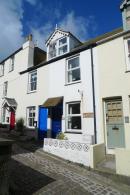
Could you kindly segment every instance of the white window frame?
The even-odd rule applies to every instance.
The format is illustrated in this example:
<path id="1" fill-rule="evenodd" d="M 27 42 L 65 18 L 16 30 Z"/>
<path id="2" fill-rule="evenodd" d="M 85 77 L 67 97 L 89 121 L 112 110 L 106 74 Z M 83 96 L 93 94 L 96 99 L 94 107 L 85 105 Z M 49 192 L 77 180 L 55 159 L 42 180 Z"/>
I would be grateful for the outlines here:
<path id="1" fill-rule="evenodd" d="M 4 76 L 4 63 L 2 64 L 0 64 L 0 76 Z"/>
<path id="2" fill-rule="evenodd" d="M 81 109 L 81 101 L 77 101 L 73 102 L 67 102 L 66 105 L 66 132 L 72 132 L 79 133 L 80 132 L 81 134 L 82 130 L 82 116 L 81 112 L 82 114 Z M 77 117 L 77 116 L 81 118 L 81 129 L 69 129 L 68 127 L 68 123 L 69 117 Z M 74 104 L 78 104 L 79 102 L 80 106 L 80 113 L 78 114 L 69 114 L 69 105 Z"/>
<path id="3" fill-rule="evenodd" d="M 63 37 L 58 40 L 57 39 L 58 46 L 57 47 L 57 51 L 59 56 L 64 54 L 68 52 L 68 37 L 65 36 Z M 66 46 L 67 46 L 67 51 L 61 54 L 59 52 L 60 49 Z M 60 42 L 63 38 L 64 40 L 66 37 L 66 43 L 65 43 L 61 45 L 60 46 Z"/>
<path id="4" fill-rule="evenodd" d="M 54 41 L 49 45 L 49 59 L 55 58 L 57 55 L 57 43 L 58 42 Z M 51 51 L 50 50 L 50 46 L 53 45 L 54 43 L 56 48 Z"/>
<path id="5" fill-rule="evenodd" d="M 28 128 L 36 128 L 34 126 L 34 122 L 36 118 L 36 106 L 31 106 L 27 107 L 27 116 L 26 123 Z M 31 127 L 30 124 L 29 120 L 32 119 L 32 122 L 33 120 Z M 32 115 L 30 118 L 29 114 L 30 116 L 30 110 Z M 33 113 L 35 113 L 35 116 L 33 116 Z"/>
<path id="6" fill-rule="evenodd" d="M 7 95 L 8 85 L 8 81 L 6 81 L 5 83 L 4 81 L 3 88 L 3 97 L 6 97 Z"/>
<path id="7" fill-rule="evenodd" d="M 126 58 L 125 56 L 126 61 L 125 59 L 126 63 L 126 71 L 130 71 L 130 53 L 128 49 L 128 41 L 130 41 L 130 39 L 125 39 L 124 42 L 125 50 L 125 54 Z"/>
<path id="8" fill-rule="evenodd" d="M 13 55 L 10 59 L 9 68 L 9 72 L 13 71 L 14 69 L 14 57 Z"/>
<path id="9" fill-rule="evenodd" d="M 50 44 L 48 48 L 49 48 L 48 51 L 49 53 L 48 57 L 49 55 L 49 59 L 52 59 L 58 56 L 64 55 L 64 54 L 68 52 L 69 48 L 69 46 L 68 37 L 66 36 L 64 36 L 54 41 Z M 59 54 L 59 49 L 60 49 L 65 46 L 66 46 L 67 46 L 67 51 L 61 54 Z M 50 46 L 53 44 L 56 44 L 54 52 L 53 49 L 51 52 L 50 50 Z M 60 41 L 63 39 L 66 38 L 66 43 L 65 43 L 61 45 L 60 46 Z M 52 57 L 50 54 L 50 53 L 52 53 Z"/>
<path id="10" fill-rule="evenodd" d="M 66 84 L 71 84 L 76 83 L 81 81 L 81 72 L 80 61 L 80 57 L 78 54 L 77 56 L 73 56 L 73 57 L 67 59 L 66 66 Z M 69 76 L 68 76 L 70 71 L 75 70 L 78 69 L 80 70 L 80 79 L 75 81 L 69 81 Z M 69 69 L 68 66 L 69 59 L 70 60 L 76 59 L 74 58 L 79 58 L 79 66 L 74 68 Z"/>
<path id="11" fill-rule="evenodd" d="M 28 93 L 35 92 L 37 91 L 37 70 L 33 71 L 28 74 Z M 36 74 L 36 81 L 33 81 L 32 83 L 31 78 L 32 74 Z M 36 89 L 33 89 L 32 91 L 32 86 L 31 85 L 33 84 L 36 83 Z"/>

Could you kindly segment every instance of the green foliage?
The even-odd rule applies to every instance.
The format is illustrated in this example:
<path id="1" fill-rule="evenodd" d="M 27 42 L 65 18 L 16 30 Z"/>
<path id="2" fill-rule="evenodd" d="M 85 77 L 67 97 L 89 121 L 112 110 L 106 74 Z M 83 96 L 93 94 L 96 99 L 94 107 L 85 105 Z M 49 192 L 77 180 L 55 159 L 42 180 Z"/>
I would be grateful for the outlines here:
<path id="1" fill-rule="evenodd" d="M 23 118 L 19 118 L 18 120 L 17 118 L 16 125 L 16 130 L 22 133 L 23 133 L 24 127 L 24 119 Z"/>
<path id="2" fill-rule="evenodd" d="M 68 140 L 67 139 L 66 135 L 62 132 L 59 132 L 57 136 L 56 135 L 56 139 L 64 140 Z"/>

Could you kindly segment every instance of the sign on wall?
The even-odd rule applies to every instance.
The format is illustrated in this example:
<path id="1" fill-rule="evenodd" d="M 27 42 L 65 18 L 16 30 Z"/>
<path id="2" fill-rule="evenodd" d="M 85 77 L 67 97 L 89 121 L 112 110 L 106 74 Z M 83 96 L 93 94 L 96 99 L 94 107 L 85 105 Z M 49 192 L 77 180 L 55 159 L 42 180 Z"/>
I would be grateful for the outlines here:
<path id="1" fill-rule="evenodd" d="M 94 113 L 93 112 L 89 112 L 87 113 L 83 113 L 83 118 L 94 118 Z"/>

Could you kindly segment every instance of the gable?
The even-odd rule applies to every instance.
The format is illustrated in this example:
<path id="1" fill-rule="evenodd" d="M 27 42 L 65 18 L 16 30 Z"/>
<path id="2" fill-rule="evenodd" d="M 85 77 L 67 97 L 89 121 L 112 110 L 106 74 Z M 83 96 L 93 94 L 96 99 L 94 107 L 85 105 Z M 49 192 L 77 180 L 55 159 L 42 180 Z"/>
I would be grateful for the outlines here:
<path id="1" fill-rule="evenodd" d="M 50 35 L 50 36 L 46 42 L 46 46 L 49 46 L 47 45 L 51 43 L 49 42 L 52 42 L 65 36 L 69 36 L 69 32 L 64 31 L 57 29 Z"/>

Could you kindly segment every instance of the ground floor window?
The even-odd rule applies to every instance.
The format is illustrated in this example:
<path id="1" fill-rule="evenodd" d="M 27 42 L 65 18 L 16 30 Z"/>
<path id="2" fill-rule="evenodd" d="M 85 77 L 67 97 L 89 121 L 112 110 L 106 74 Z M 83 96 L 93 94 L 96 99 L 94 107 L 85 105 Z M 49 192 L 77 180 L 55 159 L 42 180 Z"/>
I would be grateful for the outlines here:
<path id="1" fill-rule="evenodd" d="M 67 113 L 66 122 L 67 130 L 74 131 L 81 130 L 81 107 L 80 109 L 81 105 L 80 102 L 73 102 L 71 103 L 67 103 Z"/>
<path id="2" fill-rule="evenodd" d="M 27 110 L 27 126 L 30 127 L 34 127 L 34 124 L 36 112 L 36 107 L 34 106 L 30 106 L 32 107 L 28 107 Z"/>

